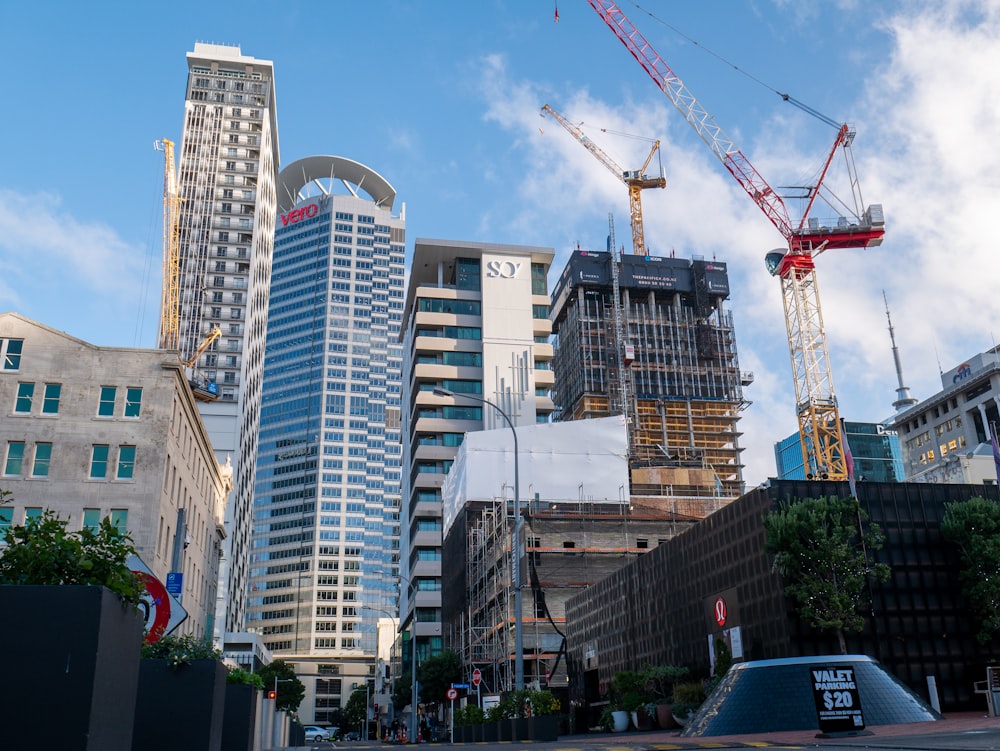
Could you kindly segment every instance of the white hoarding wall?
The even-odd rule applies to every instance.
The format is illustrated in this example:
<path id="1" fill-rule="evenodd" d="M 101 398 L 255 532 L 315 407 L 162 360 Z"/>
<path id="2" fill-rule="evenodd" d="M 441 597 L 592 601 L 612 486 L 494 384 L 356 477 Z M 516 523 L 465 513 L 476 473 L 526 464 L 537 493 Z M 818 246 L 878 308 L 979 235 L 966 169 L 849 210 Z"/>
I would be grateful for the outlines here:
<path id="1" fill-rule="evenodd" d="M 626 429 L 623 416 L 525 426 L 517 427 L 520 496 L 523 504 L 533 500 L 536 494 L 543 502 L 585 502 L 617 504 L 627 501 L 629 484 Z M 468 500 L 489 500 L 502 497 L 513 499 L 514 471 L 513 435 L 509 428 L 467 433 L 442 487 L 443 533 L 446 537 L 451 525 Z"/>

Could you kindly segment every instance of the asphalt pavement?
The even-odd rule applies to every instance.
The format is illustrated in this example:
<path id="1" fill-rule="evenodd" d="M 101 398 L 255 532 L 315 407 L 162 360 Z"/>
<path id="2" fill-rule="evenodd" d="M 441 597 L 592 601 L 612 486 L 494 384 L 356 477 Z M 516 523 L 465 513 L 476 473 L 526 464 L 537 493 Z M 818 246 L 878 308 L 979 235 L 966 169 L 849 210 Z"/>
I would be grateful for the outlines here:
<path id="1" fill-rule="evenodd" d="M 810 749 L 829 747 L 830 751 L 850 751 L 864 749 L 894 749 L 901 751 L 1000 751 L 1000 718 L 987 716 L 982 713 L 955 713 L 940 721 L 869 727 L 865 735 L 844 736 L 821 738 L 816 730 L 783 731 L 741 736 L 707 736 L 699 738 L 681 738 L 678 731 L 666 731 L 562 736 L 558 741 L 542 743 L 509 742 L 501 743 L 422 743 L 419 748 L 432 751 L 464 747 L 478 751 L 512 751 L 516 749 L 529 749 L 533 751 L 683 751 L 697 749 L 734 749 L 757 748 Z M 328 751 L 332 749 L 388 749 L 395 745 L 376 742 L 340 742 L 336 744 L 320 743 L 289 749 L 273 749 L 269 751 Z"/>

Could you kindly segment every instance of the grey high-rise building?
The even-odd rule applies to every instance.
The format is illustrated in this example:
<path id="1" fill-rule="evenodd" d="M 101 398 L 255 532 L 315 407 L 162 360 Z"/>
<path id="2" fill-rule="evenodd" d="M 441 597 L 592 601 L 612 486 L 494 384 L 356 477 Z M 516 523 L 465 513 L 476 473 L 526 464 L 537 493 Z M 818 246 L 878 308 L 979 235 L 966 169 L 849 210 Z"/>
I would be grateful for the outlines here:
<path id="1" fill-rule="evenodd" d="M 177 177 L 179 198 L 178 245 L 179 326 L 178 343 L 182 359 L 190 359 L 216 328 L 220 334 L 196 361 L 195 372 L 218 385 L 216 394 L 203 394 L 199 409 L 218 459 L 234 464 L 234 489 L 225 509 L 226 536 L 214 628 L 216 640 L 221 643 L 224 631 L 240 631 L 244 626 L 249 560 L 253 483 L 260 408 L 260 395 L 276 207 L 276 182 L 279 157 L 273 63 L 243 55 L 238 47 L 199 43 L 186 55 L 189 70 L 185 101 L 185 112 Z"/>
<path id="2" fill-rule="evenodd" d="M 378 621 L 398 622 L 401 454 L 400 409 L 402 346 L 399 341 L 404 295 L 405 210 L 393 216 L 394 188 L 374 170 L 351 160 L 332 156 L 313 156 L 291 163 L 281 171 L 264 373 L 254 507 L 254 527 L 248 624 L 274 656 L 291 662 L 307 691 L 298 713 L 305 722 L 331 723 L 354 689 L 375 677 L 378 658 Z M 388 710 L 388 696 L 377 696 L 382 681 L 371 680 L 372 703 Z"/>

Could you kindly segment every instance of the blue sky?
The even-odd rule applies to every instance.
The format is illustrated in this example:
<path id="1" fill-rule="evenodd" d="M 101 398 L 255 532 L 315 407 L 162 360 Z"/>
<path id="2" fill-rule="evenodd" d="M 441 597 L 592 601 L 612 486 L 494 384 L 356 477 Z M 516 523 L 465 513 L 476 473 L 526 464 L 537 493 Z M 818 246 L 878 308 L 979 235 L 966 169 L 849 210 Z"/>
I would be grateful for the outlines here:
<path id="1" fill-rule="evenodd" d="M 552 120 L 537 115 L 545 102 L 562 111 L 624 167 L 640 167 L 649 144 L 604 133 L 601 128 L 660 139 L 668 187 L 644 193 L 647 244 L 655 254 L 700 255 L 728 262 L 742 367 L 756 374 L 743 424 L 747 483 L 755 484 L 774 473 L 772 444 L 795 430 L 794 397 L 778 282 L 764 272 L 762 256 L 782 239 L 584 0 L 561 0 L 556 24 L 553 0 L 367 0 L 360 2 L 69 3 L 8 3 L 0 13 L 0 56 L 7 84 L 0 138 L 0 306 L 102 346 L 153 346 L 157 322 L 160 264 L 162 156 L 151 147 L 155 138 L 180 139 L 187 53 L 196 41 L 232 44 L 275 65 L 281 164 L 322 152 L 363 161 L 387 178 L 406 207 L 408 253 L 418 237 L 549 246 L 558 252 L 552 280 L 574 248 L 604 248 L 608 212 L 614 212 L 619 243 L 628 244 L 628 202 L 624 187 Z M 854 147 L 865 202 L 884 205 L 888 232 L 882 248 L 822 255 L 817 264 L 834 381 L 843 417 L 876 421 L 889 415 L 896 385 L 881 291 L 888 296 L 908 385 L 918 398 L 940 389 L 938 373 L 991 346 L 1000 332 L 1000 270 L 995 229 L 1000 189 L 1000 3 L 996 0 L 819 0 L 807 3 L 784 0 L 622 0 L 623 10 L 773 186 L 799 184 L 815 171 L 833 143 L 834 130 L 782 101 L 773 90 L 783 91 L 859 131 Z"/>

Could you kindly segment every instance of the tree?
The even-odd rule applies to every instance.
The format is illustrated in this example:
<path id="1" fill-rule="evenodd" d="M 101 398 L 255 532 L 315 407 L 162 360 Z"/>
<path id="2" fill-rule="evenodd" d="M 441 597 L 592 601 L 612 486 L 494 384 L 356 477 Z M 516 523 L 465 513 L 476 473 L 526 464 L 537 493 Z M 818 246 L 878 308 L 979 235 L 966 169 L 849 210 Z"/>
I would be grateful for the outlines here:
<path id="1" fill-rule="evenodd" d="M 797 614 L 814 628 L 835 631 L 841 652 L 847 654 L 844 632 L 860 632 L 864 626 L 864 617 L 858 612 L 869 580 L 886 581 L 890 573 L 888 565 L 869 563 L 868 552 L 881 549 L 884 538 L 878 526 L 872 523 L 862 532 L 867 517 L 855 498 L 804 498 L 795 502 L 787 502 L 765 516 L 763 522 L 767 535 L 765 551 L 774 556 L 773 569 L 781 575 L 785 583 L 785 594 L 798 604 Z"/>
<path id="2" fill-rule="evenodd" d="M 975 497 L 968 500 L 947 504 L 941 524 L 941 530 L 945 539 L 958 547 L 964 568 L 960 575 L 963 595 L 972 611 L 981 618 L 979 631 L 975 637 L 982 644 L 988 644 L 1000 630 L 1000 504 L 981 497 Z"/>
<path id="3" fill-rule="evenodd" d="M 358 728 L 364 721 L 367 714 L 368 702 L 368 693 L 363 685 L 354 689 L 351 694 L 346 705 L 342 710 L 342 716 L 345 727 L 354 728 Z"/>
<path id="4" fill-rule="evenodd" d="M 420 687 L 419 696 L 421 703 L 442 703 L 446 701 L 446 692 L 452 683 L 460 681 L 461 675 L 461 661 L 457 653 L 453 651 L 445 651 L 425 659 L 418 667 L 417 676 Z"/>
<path id="5" fill-rule="evenodd" d="M 290 712 L 296 712 L 305 695 L 305 686 L 298 680 L 292 667 L 283 660 L 275 660 L 262 668 L 258 673 L 262 678 L 265 691 L 275 690 L 275 682 L 277 678 L 277 685 L 276 708 Z"/>
<path id="6" fill-rule="evenodd" d="M 0 551 L 0 584 L 29 585 L 95 585 L 104 586 L 116 593 L 122 601 L 133 606 L 138 604 L 144 592 L 143 584 L 129 568 L 128 559 L 135 551 L 131 537 L 111 523 L 109 518 L 103 519 L 96 530 L 67 531 L 67 521 L 59 518 L 54 511 L 47 510 L 40 516 L 28 519 L 24 525 L 9 528 L 3 537 L 7 547 Z M 10 493 L 1 490 L 2 502 L 6 502 Z"/>
<path id="7" fill-rule="evenodd" d="M 411 701 L 412 685 L 411 671 L 406 669 L 395 682 L 392 693 L 391 699 L 394 709 L 398 712 L 402 711 Z"/>

